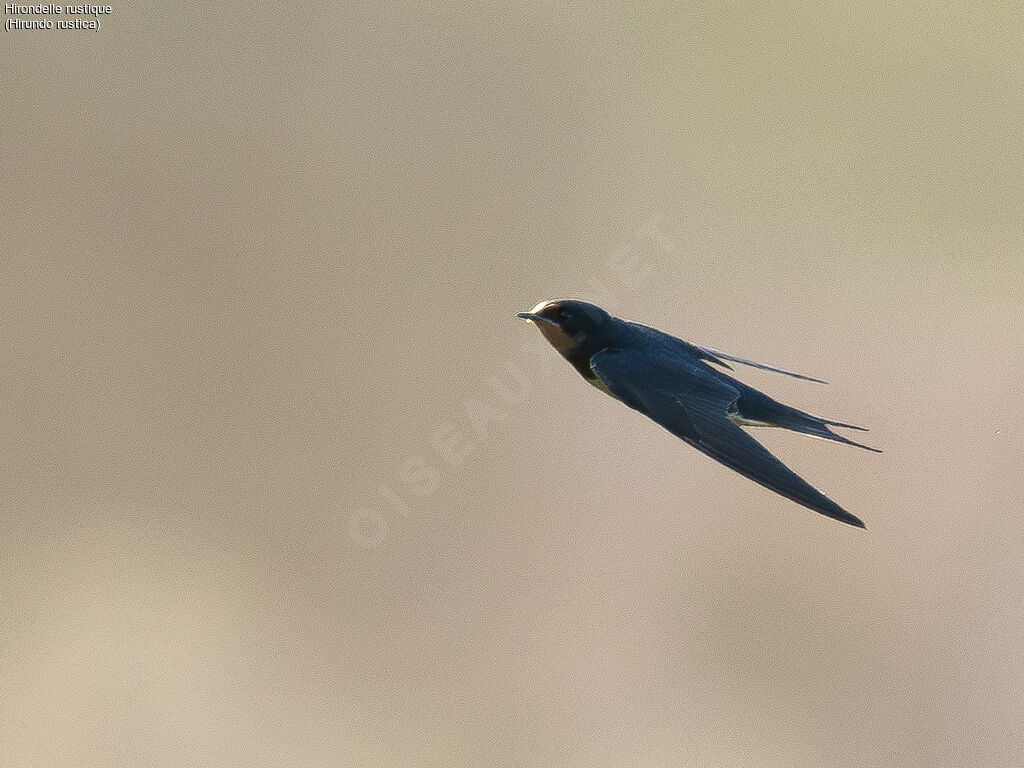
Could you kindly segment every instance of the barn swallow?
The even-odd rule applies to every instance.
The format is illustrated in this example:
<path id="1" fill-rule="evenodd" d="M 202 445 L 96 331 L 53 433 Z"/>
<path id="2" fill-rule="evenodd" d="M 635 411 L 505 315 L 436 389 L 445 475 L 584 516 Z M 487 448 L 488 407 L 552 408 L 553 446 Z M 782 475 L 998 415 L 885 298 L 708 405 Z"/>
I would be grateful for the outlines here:
<path id="1" fill-rule="evenodd" d="M 741 427 L 774 426 L 879 452 L 831 431 L 830 427 L 867 431 L 863 428 L 815 416 L 782 404 L 719 370 L 733 370 L 729 361 L 822 384 L 826 382 L 692 344 L 650 327 L 615 317 L 593 304 L 575 300 L 543 301 L 529 311 L 516 314 L 535 325 L 546 339 L 590 384 L 648 417 L 710 457 L 759 484 L 818 513 L 860 528 L 867 528 L 862 521 L 819 492 L 781 462 Z"/>

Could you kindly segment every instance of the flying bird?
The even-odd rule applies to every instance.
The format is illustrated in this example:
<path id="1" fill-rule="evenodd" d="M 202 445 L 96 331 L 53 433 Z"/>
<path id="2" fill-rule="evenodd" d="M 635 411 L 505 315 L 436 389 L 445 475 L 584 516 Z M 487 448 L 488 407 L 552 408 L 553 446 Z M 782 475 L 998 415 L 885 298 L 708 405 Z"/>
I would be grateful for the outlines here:
<path id="1" fill-rule="evenodd" d="M 724 373 L 720 368 L 732 370 L 731 362 L 820 383 L 826 382 L 692 344 L 653 328 L 616 317 L 591 303 L 567 299 L 541 302 L 531 310 L 516 315 L 534 324 L 546 339 L 590 384 L 648 417 L 710 457 L 759 484 L 818 513 L 864 529 L 865 524 L 799 477 L 742 428 L 750 426 L 775 426 L 881 453 L 832 431 L 831 427 L 867 431 L 857 426 L 815 416 L 783 404 Z"/>

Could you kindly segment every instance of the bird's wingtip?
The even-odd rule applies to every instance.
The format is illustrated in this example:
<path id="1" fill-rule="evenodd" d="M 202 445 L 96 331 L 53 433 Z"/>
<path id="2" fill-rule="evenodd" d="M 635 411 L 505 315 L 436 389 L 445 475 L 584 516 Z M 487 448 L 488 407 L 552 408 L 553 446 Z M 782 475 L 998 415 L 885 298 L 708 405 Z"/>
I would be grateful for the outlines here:
<path id="1" fill-rule="evenodd" d="M 847 524 L 853 527 L 866 530 L 867 526 L 859 517 L 842 509 L 835 509 L 825 514 L 840 522 Z"/>

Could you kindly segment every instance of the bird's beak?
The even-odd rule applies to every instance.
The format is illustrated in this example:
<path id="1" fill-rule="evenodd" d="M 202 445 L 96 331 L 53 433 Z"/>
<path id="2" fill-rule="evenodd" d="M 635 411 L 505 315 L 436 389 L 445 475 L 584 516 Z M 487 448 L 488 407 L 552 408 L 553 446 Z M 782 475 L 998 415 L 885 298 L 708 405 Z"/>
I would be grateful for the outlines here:
<path id="1" fill-rule="evenodd" d="M 551 319 L 531 312 L 524 311 L 516 313 L 516 317 L 524 319 L 528 321 L 546 323 L 551 325 L 558 326 L 557 322 Z"/>

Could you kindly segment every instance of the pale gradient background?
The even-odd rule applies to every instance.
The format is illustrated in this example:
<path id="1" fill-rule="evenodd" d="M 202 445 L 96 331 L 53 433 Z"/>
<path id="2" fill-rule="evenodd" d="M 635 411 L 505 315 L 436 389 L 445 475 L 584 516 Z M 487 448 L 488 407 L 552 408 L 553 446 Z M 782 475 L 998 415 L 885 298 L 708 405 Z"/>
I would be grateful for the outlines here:
<path id="1" fill-rule="evenodd" d="M 1021 495 L 1024 365 L 1024 23 L 1018 4 L 848 4 L 812 11 L 800 4 L 572 5 L 388 7 L 251 3 L 232 7 L 120 2 L 99 33 L 5 33 L 0 50 L 4 70 L 0 420 L 0 764 L 7 766 L 1020 766 L 1024 760 L 1024 508 Z M 787 434 L 758 433 L 786 461 L 870 525 L 867 533 L 830 522 L 739 478 L 585 384 L 513 312 L 570 293 L 702 343 L 831 380 L 829 388 L 747 370 L 744 379 L 810 411 L 867 425 L 882 456 Z M 491 384 L 495 373 L 507 380 L 507 402 Z"/>

